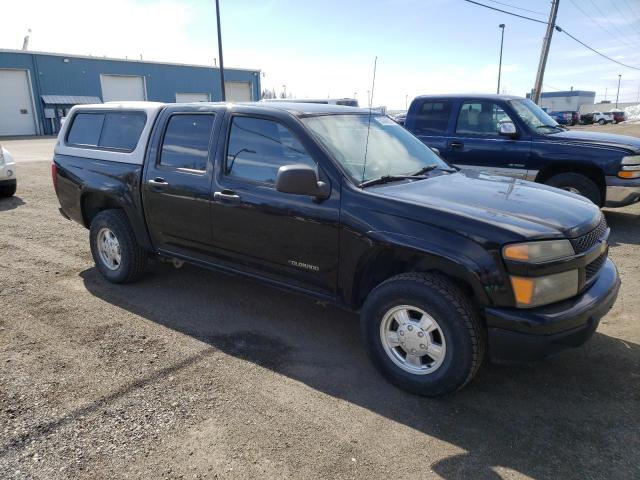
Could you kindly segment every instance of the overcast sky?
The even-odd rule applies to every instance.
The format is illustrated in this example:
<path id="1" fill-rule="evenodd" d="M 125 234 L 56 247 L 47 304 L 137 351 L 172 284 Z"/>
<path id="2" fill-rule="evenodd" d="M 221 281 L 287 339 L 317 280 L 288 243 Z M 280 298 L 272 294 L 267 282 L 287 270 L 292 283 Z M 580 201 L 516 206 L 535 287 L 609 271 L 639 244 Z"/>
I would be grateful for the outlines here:
<path id="1" fill-rule="evenodd" d="M 421 94 L 455 92 L 495 92 L 500 38 L 499 23 L 506 23 L 502 86 L 506 93 L 524 95 L 533 85 L 545 26 L 479 7 L 461 0 L 255 0 L 220 0 L 225 65 L 264 70 L 263 86 L 281 91 L 283 85 L 298 98 L 356 96 L 364 106 L 370 89 L 374 56 L 379 56 L 374 104 L 404 109 L 405 99 Z M 30 50 L 131 58 L 212 65 L 217 53 L 214 0 L 20 0 L 3 5 L 0 48 L 20 49 L 28 27 L 32 29 Z M 561 0 L 557 23 L 573 35 L 615 59 L 640 68 L 640 0 Z M 622 67 L 595 55 L 563 34 L 555 32 L 544 82 L 546 91 L 574 88 L 597 91 L 597 99 L 615 99 L 619 73 L 623 75 L 619 101 L 637 101 L 640 85 L 640 71 Z M 488 4 L 545 21 L 551 4 L 546 0 L 479 0 Z M 501 6 L 503 2 L 529 11 Z"/>

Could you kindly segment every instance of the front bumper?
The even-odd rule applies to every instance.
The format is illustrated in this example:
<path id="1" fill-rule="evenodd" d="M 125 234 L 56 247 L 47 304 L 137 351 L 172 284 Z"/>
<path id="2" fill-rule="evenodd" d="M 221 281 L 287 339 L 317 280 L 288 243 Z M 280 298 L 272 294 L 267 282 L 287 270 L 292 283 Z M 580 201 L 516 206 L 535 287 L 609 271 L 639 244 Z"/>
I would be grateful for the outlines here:
<path id="1" fill-rule="evenodd" d="M 606 198 L 605 207 L 621 207 L 632 204 L 640 200 L 640 179 L 622 179 L 616 176 L 606 176 Z"/>
<path id="2" fill-rule="evenodd" d="M 617 297 L 620 286 L 620 281 L 616 267 L 611 260 L 607 259 L 596 280 L 589 289 L 578 296 L 553 305 L 530 309 L 502 308 L 485 308 L 485 314 L 488 330 L 490 356 L 494 359 L 518 360 L 539 359 L 570 347 L 580 346 L 590 338 L 597 328 L 599 321 L 612 307 Z"/>

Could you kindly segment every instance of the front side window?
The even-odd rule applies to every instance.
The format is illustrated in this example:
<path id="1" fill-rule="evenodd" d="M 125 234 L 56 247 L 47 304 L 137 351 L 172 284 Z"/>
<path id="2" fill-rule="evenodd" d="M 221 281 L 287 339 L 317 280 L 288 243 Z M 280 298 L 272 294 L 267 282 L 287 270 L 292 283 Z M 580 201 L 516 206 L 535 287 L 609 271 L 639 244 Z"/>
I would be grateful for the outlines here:
<path id="1" fill-rule="evenodd" d="M 443 161 L 427 146 L 388 116 L 360 114 L 337 114 L 335 115 L 322 115 L 303 118 L 303 122 L 346 171 L 354 182 L 358 183 L 388 175 L 406 175 L 415 173 L 426 167 L 449 169 L 450 167 Z"/>
<path id="2" fill-rule="evenodd" d="M 444 133 L 446 132 L 451 110 L 451 102 L 447 100 L 439 100 L 437 101 L 426 101 L 420 108 L 416 116 L 415 125 L 415 130 L 420 133 L 431 134 Z"/>
<path id="3" fill-rule="evenodd" d="M 210 142 L 215 115 L 207 114 L 177 114 L 170 117 L 164 136 L 160 157 L 160 165 L 172 168 L 205 171 L 207 166 Z"/>
<path id="4" fill-rule="evenodd" d="M 504 122 L 511 122 L 510 118 L 503 110 L 500 106 L 492 102 L 479 101 L 463 102 L 459 113 L 456 125 L 456 133 L 461 134 L 484 135 L 498 135 L 500 124 Z"/>
<path id="5" fill-rule="evenodd" d="M 226 159 L 225 174 L 229 176 L 261 183 L 274 184 L 278 171 L 281 166 L 296 164 L 303 164 L 315 168 L 316 164 L 296 137 L 285 127 L 279 123 L 269 120 L 257 118 L 237 116 L 233 118 L 229 136 Z"/>

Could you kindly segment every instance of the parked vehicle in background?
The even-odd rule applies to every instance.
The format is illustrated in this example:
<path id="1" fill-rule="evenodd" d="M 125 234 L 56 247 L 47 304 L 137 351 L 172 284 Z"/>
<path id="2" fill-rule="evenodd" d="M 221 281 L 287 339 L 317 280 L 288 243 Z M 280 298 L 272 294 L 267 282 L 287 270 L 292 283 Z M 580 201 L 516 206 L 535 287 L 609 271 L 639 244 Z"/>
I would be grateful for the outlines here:
<path id="1" fill-rule="evenodd" d="M 613 123 L 618 123 L 623 122 L 626 120 L 625 113 L 624 111 L 619 110 L 615 111 L 608 112 L 612 114 L 613 118 Z"/>
<path id="2" fill-rule="evenodd" d="M 480 171 L 539 182 L 583 195 L 599 206 L 620 207 L 640 200 L 640 138 L 583 131 L 567 131 L 530 100 L 512 96 L 486 95 L 439 95 L 416 97 L 408 110 L 405 127 L 428 145 L 437 149 L 447 161 L 463 169 Z"/>
<path id="3" fill-rule="evenodd" d="M 273 103 L 302 103 L 321 104 L 338 105 L 356 107 L 360 106 L 357 99 L 351 98 L 335 98 L 331 99 L 266 99 L 261 100 L 262 102 Z"/>
<path id="4" fill-rule="evenodd" d="M 406 119 L 406 113 L 401 113 L 403 114 L 397 114 L 390 117 L 394 120 L 394 121 L 400 125 L 404 126 Z"/>
<path id="5" fill-rule="evenodd" d="M 8 150 L 0 145 L 0 197 L 9 197 L 14 195 L 17 189 L 16 168 L 15 162 Z"/>
<path id="6" fill-rule="evenodd" d="M 557 189 L 508 179 L 460 173 L 387 116 L 349 107 L 292 103 L 218 104 L 180 104 L 125 103 L 74 107 L 58 138 L 51 173 L 63 214 L 90 229 L 90 247 L 98 270 L 109 281 L 122 284 L 140 277 L 150 256 L 174 259 L 254 278 L 361 312 L 361 330 L 367 351 L 380 372 L 401 388 L 423 395 L 442 395 L 464 387 L 474 376 L 487 352 L 498 358 L 536 358 L 586 341 L 615 301 L 620 283 L 615 265 L 607 258 L 609 230 L 600 209 L 583 198 Z"/>
<path id="7" fill-rule="evenodd" d="M 608 123 L 614 123 L 614 117 L 612 113 L 608 112 L 591 112 L 586 114 L 581 115 L 581 124 L 590 124 L 597 123 L 601 125 Z"/>
<path id="8" fill-rule="evenodd" d="M 572 117 L 570 113 L 568 112 L 549 112 L 548 115 L 552 118 L 560 125 L 571 125 L 572 123 Z"/>

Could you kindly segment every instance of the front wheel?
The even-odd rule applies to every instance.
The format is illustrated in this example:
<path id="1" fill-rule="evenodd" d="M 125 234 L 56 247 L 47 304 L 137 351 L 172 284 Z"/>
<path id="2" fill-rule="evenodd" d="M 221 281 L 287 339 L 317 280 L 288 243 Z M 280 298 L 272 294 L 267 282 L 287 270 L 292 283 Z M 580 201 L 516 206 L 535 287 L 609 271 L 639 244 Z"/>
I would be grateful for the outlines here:
<path id="1" fill-rule="evenodd" d="M 582 174 L 568 172 L 556 175 L 548 179 L 545 183 L 548 185 L 568 191 L 582 196 L 588 199 L 600 207 L 602 203 L 602 196 L 599 188 L 594 181 Z"/>
<path id="2" fill-rule="evenodd" d="M 108 280 L 113 283 L 127 283 L 138 279 L 144 272 L 147 262 L 147 252 L 138 245 L 126 214 L 121 210 L 112 209 L 100 212 L 93 220 L 90 227 L 90 243 L 93 259 L 100 273 Z"/>
<path id="3" fill-rule="evenodd" d="M 598 120 L 599 125 L 605 125 L 606 121 L 603 119 L 599 119 L 601 120 Z"/>
<path id="4" fill-rule="evenodd" d="M 403 389 L 419 395 L 430 396 L 439 396 L 456 391 L 471 381 L 482 362 L 486 347 L 486 335 L 478 314 L 467 296 L 449 279 L 437 273 L 408 273 L 396 276 L 382 283 L 369 294 L 361 313 L 361 329 L 367 352 L 375 366 L 391 382 Z"/>

